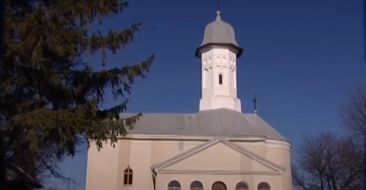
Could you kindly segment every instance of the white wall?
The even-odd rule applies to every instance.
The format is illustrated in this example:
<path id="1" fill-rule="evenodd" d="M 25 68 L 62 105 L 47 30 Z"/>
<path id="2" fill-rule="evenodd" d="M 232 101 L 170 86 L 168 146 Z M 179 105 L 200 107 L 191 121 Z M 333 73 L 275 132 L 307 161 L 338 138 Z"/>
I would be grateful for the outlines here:
<path id="1" fill-rule="evenodd" d="M 202 95 L 200 103 L 200 110 L 214 109 L 221 108 L 226 108 L 236 110 L 241 112 L 241 108 L 240 101 L 237 97 L 236 57 L 236 54 L 229 49 L 225 48 L 216 47 L 203 52 L 201 56 L 202 70 Z M 219 78 L 220 74 L 222 77 L 222 84 L 219 83 Z"/>
<path id="2" fill-rule="evenodd" d="M 137 190 L 146 189 L 153 190 L 153 184 L 151 166 L 160 163 L 199 145 L 208 141 L 187 140 L 183 141 L 179 140 L 165 140 L 160 138 L 147 140 L 137 139 L 130 140 L 126 139 L 120 139 L 115 149 L 105 143 L 103 150 L 98 152 L 95 146 L 91 146 L 88 152 L 87 189 L 92 190 L 108 189 L 109 190 Z M 253 174 L 244 173 L 228 174 L 220 174 L 213 172 L 207 172 L 204 174 L 175 173 L 169 174 L 159 173 L 157 177 L 157 190 L 166 190 L 168 183 L 172 180 L 178 180 L 184 189 L 188 189 L 191 182 L 198 180 L 204 184 L 205 189 L 210 189 L 212 184 L 216 181 L 221 181 L 225 183 L 228 189 L 235 189 L 235 185 L 239 182 L 243 180 L 249 185 L 250 189 L 255 189 L 259 182 L 265 181 L 270 184 L 272 190 L 291 190 L 290 145 L 286 142 L 278 141 L 260 142 L 236 142 L 234 143 L 284 168 L 286 170 L 279 175 L 259 174 L 254 172 L 257 170 L 263 170 L 262 166 L 253 163 L 248 166 L 251 161 L 223 145 L 219 145 L 210 149 L 205 149 L 193 156 L 186 162 L 187 166 L 183 166 L 184 162 L 177 163 L 176 167 L 182 169 L 197 168 L 204 165 L 203 169 L 210 170 L 210 163 L 212 168 L 217 168 L 221 170 L 254 170 Z M 134 173 L 133 185 L 123 185 L 123 171 L 129 165 Z M 216 157 L 221 157 L 228 162 L 221 161 Z"/>
<path id="3" fill-rule="evenodd" d="M 112 147 L 109 143 L 104 143 L 102 148 L 99 152 L 93 142 L 88 150 L 87 169 L 86 189 L 91 190 L 111 189 L 109 190 L 117 189 L 117 183 L 119 179 L 118 170 L 119 157 L 118 154 L 119 152 L 118 143 L 116 143 L 116 147 Z"/>

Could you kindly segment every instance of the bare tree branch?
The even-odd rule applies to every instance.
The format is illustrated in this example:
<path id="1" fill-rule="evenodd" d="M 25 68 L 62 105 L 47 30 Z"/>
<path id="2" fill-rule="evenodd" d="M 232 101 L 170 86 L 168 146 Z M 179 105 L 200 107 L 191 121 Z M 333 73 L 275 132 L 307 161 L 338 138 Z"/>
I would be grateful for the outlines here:
<path id="1" fill-rule="evenodd" d="M 294 184 L 297 187 L 303 190 L 345 190 L 360 189 L 362 186 L 362 148 L 350 137 L 340 137 L 330 133 L 324 133 L 316 137 L 304 138 L 303 143 L 298 152 L 299 156 L 299 160 L 295 164 L 292 171 Z"/>

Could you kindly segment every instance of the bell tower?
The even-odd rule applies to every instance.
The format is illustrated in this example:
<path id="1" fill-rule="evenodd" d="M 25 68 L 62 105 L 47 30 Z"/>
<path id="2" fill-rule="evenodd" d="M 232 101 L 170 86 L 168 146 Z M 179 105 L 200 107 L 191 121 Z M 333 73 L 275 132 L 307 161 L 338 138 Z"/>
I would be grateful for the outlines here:
<path id="1" fill-rule="evenodd" d="M 201 46 L 196 49 L 196 56 L 201 59 L 202 69 L 201 90 L 200 111 L 213 109 L 224 108 L 235 110 L 241 113 L 241 103 L 237 96 L 237 69 L 236 71 L 237 60 L 241 55 L 243 50 L 239 46 L 235 38 L 235 33 L 232 26 L 221 19 L 220 11 L 217 11 L 216 19 L 205 27 L 204 36 Z"/>

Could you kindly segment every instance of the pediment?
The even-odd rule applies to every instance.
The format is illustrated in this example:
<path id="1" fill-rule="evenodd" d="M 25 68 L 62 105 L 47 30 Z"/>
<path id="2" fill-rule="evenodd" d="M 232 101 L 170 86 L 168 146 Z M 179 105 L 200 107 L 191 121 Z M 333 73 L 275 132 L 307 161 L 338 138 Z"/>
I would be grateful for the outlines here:
<path id="1" fill-rule="evenodd" d="M 261 174 L 265 173 L 275 175 L 282 173 L 284 169 L 277 165 L 231 142 L 224 139 L 215 139 L 204 144 L 187 151 L 168 160 L 152 167 L 157 173 L 201 173 L 244 174 L 248 173 L 253 174 L 257 173 Z"/>

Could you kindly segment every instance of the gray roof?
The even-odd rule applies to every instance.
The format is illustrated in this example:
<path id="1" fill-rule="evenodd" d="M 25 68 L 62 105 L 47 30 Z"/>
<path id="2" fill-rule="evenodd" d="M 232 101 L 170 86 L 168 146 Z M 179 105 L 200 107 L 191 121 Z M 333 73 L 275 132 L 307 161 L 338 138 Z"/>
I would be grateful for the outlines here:
<path id="1" fill-rule="evenodd" d="M 229 24 L 225 22 L 221 19 L 220 12 L 218 11 L 217 13 L 216 20 L 208 24 L 205 29 L 204 33 L 204 37 L 201 46 L 203 46 L 211 43 L 218 44 L 231 44 L 237 46 L 235 47 L 239 47 L 235 37 L 235 33 L 233 27 Z"/>
<path id="2" fill-rule="evenodd" d="M 256 114 L 244 114 L 233 110 L 225 109 L 217 109 L 211 110 L 201 111 L 197 113 L 143 113 L 140 119 L 136 123 L 133 129 L 129 130 L 128 133 L 133 134 L 144 134 L 167 135 L 177 135 L 200 136 L 236 137 L 260 137 L 268 139 L 281 140 L 286 140 L 283 136 L 274 129 Z"/>

